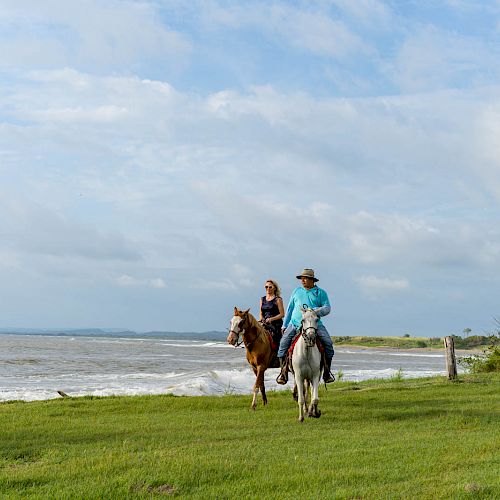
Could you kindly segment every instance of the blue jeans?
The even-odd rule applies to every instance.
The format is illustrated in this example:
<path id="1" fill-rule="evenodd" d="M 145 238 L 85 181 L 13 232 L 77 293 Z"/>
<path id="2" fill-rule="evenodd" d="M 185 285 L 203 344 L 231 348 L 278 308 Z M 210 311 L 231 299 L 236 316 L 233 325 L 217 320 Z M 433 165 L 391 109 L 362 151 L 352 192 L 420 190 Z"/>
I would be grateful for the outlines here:
<path id="1" fill-rule="evenodd" d="M 317 332 L 322 344 L 325 349 L 325 355 L 327 362 L 331 362 L 334 352 L 333 343 L 329 334 L 325 327 L 322 325 L 318 325 L 318 329 Z M 281 358 L 285 356 L 296 334 L 296 327 L 292 324 L 290 324 L 285 331 L 281 339 L 278 351 L 278 357 Z"/>

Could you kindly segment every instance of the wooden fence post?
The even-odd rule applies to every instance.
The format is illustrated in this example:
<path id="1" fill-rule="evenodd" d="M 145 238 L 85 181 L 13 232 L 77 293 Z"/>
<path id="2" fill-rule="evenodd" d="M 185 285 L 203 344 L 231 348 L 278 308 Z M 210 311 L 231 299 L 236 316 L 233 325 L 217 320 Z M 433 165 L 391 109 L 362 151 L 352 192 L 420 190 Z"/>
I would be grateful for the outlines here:
<path id="1" fill-rule="evenodd" d="M 457 371 L 455 354 L 454 345 L 454 340 L 450 335 L 444 338 L 445 353 L 446 359 L 446 366 L 449 380 L 457 379 Z"/>

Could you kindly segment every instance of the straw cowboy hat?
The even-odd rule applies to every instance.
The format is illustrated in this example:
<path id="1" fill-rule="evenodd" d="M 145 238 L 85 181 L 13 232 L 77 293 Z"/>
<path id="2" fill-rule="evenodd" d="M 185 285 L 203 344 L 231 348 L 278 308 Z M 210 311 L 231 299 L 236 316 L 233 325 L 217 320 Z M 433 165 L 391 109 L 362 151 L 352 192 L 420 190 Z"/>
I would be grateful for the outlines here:
<path id="1" fill-rule="evenodd" d="M 304 268 L 306 269 L 303 269 L 302 273 L 296 276 L 297 279 L 301 279 L 299 278 L 304 277 L 312 278 L 314 282 L 316 282 L 320 280 L 316 278 L 314 274 L 314 270 L 312 269 Z"/>

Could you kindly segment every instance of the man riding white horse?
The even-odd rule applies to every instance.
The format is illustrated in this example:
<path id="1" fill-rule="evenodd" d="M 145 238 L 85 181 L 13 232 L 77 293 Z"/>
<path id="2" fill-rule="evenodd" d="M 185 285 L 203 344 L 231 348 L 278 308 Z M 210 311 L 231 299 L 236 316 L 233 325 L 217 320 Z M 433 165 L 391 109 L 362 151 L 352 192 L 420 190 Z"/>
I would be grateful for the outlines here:
<path id="1" fill-rule="evenodd" d="M 304 269 L 301 274 L 295 276 L 301 280 L 302 286 L 297 287 L 293 292 L 289 301 L 284 321 L 283 327 L 284 333 L 279 345 L 278 356 L 280 360 L 281 372 L 277 379 L 277 383 L 283 385 L 287 383 L 288 379 L 288 371 L 286 362 L 286 358 L 288 351 L 295 336 L 301 325 L 302 317 L 301 307 L 305 305 L 313 309 L 320 318 L 329 314 L 331 310 L 330 304 L 327 293 L 315 284 L 319 280 L 315 277 L 313 269 Z M 325 350 L 325 358 L 326 363 L 323 376 L 325 383 L 330 383 L 335 381 L 330 371 L 332 358 L 334 354 L 333 344 L 330 335 L 319 318 L 317 333 Z"/>

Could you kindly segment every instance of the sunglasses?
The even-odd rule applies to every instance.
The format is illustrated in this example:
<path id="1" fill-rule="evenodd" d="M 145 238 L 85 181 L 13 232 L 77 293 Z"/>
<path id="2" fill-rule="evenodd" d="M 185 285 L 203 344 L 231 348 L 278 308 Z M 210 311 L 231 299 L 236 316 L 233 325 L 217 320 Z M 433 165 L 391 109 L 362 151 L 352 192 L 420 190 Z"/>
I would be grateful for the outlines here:
<path id="1" fill-rule="evenodd" d="M 265 285 L 265 288 L 268 289 L 274 288 L 274 286 L 272 285 Z"/>

